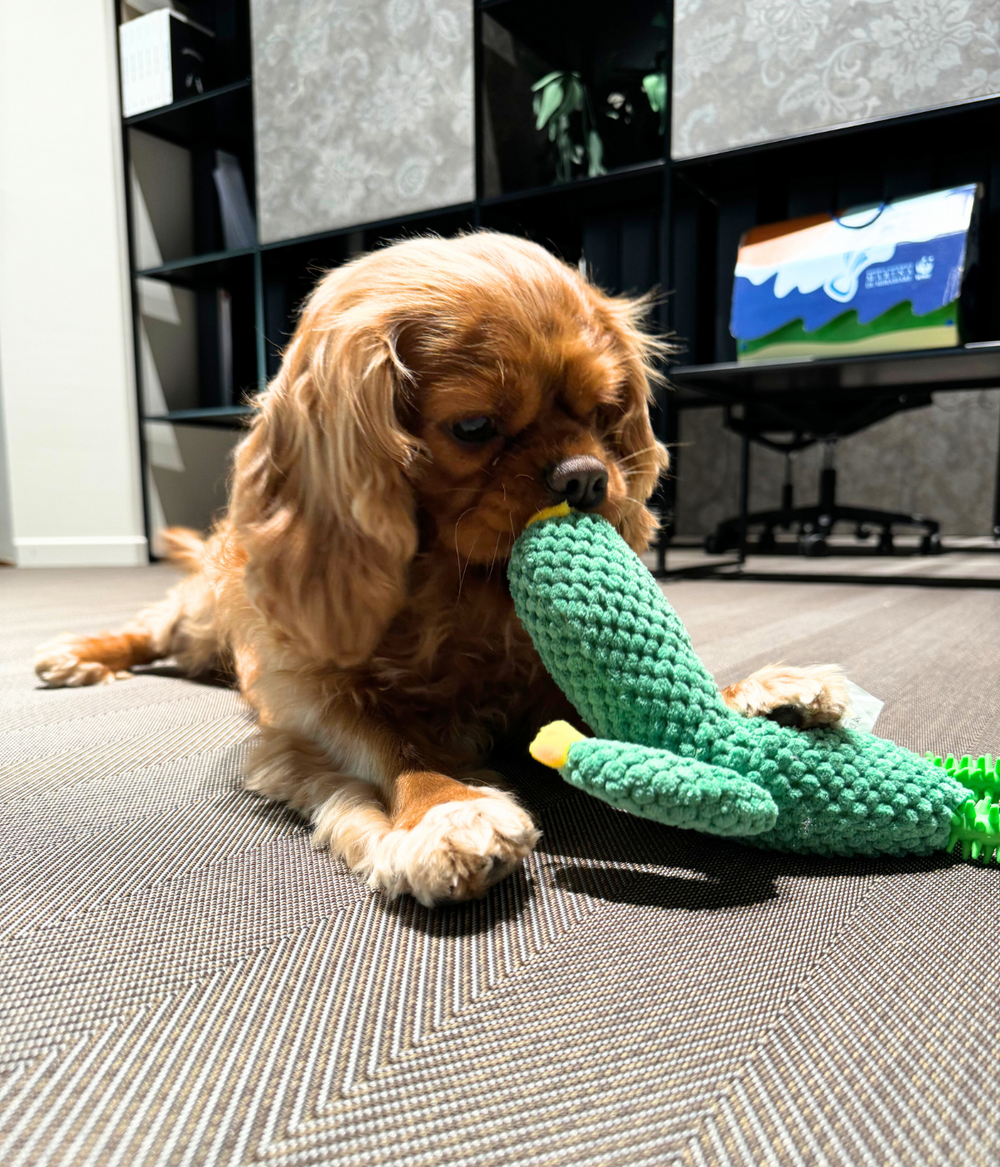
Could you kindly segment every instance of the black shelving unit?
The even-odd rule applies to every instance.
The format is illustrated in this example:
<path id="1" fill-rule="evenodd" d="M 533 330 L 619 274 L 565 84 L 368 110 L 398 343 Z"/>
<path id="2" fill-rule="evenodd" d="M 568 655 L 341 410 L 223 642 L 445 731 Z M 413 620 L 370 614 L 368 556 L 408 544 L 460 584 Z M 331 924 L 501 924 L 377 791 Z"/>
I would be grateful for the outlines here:
<path id="1" fill-rule="evenodd" d="M 755 225 L 974 182 L 982 183 L 985 191 L 980 228 L 980 269 L 995 273 L 1000 263 L 1000 98 L 988 98 L 910 115 L 838 128 L 717 154 L 671 162 L 674 193 L 673 240 L 676 286 L 675 327 L 686 343 L 685 363 L 699 366 L 736 362 L 735 342 L 728 327 L 736 251 L 741 234 Z M 1000 288 L 995 280 L 979 280 L 980 295 L 969 341 L 1000 340 Z"/>
<path id="2" fill-rule="evenodd" d="M 533 238 L 576 265 L 584 259 L 592 276 L 608 290 L 641 292 L 670 284 L 665 224 L 669 218 L 669 139 L 641 90 L 641 77 L 664 67 L 669 54 L 671 7 L 662 0 L 640 0 L 612 14 L 593 0 L 470 0 L 474 5 L 475 65 L 476 196 L 472 202 L 236 250 L 225 250 L 211 173 L 214 151 L 219 148 L 238 156 L 252 201 L 255 179 L 249 0 L 198 0 L 188 6 L 195 20 L 216 32 L 217 67 L 211 91 L 122 120 L 126 173 L 130 166 L 129 132 L 136 129 L 192 151 L 192 191 L 178 194 L 193 199 L 194 252 L 141 270 L 136 264 L 134 212 L 128 197 L 137 370 L 141 373 L 138 280 L 160 280 L 198 294 L 200 362 L 195 407 L 147 413 L 139 384 L 140 420 L 215 427 L 241 427 L 253 409 L 246 403 L 276 372 L 300 305 L 320 274 L 356 253 L 411 234 L 429 232 L 447 235 L 482 226 Z M 531 85 L 544 73 L 557 70 L 580 76 L 605 141 L 604 173 L 588 174 L 588 165 L 575 165 L 568 181 L 559 181 L 546 131 L 535 130 Z M 223 400 L 215 367 L 214 298 L 219 287 L 230 293 L 232 306 L 234 399 Z M 611 117 L 610 93 L 624 96 L 620 116 Z M 582 111 L 571 115 L 569 131 L 580 140 Z M 666 307 L 660 308 L 660 326 L 669 324 Z M 493 50 L 503 40 L 503 60 Z"/>
<path id="3" fill-rule="evenodd" d="M 675 390 L 658 401 L 656 422 L 661 438 L 676 444 L 681 411 L 711 402 L 736 403 L 759 394 L 885 389 L 903 394 L 995 384 L 996 351 L 982 343 L 1000 340 L 1000 284 L 984 280 L 972 346 L 961 351 L 738 365 L 727 322 L 737 244 L 742 231 L 755 224 L 971 181 L 982 182 L 986 191 L 979 242 L 984 270 L 1000 271 L 1000 99 L 991 99 L 678 161 L 671 160 L 669 107 L 658 124 L 641 79 L 661 71 L 670 89 L 673 8 L 669 0 L 640 0 L 613 11 L 593 0 L 469 0 L 474 3 L 476 184 L 473 202 L 237 250 L 224 250 L 210 165 L 215 148 L 238 156 L 252 199 L 255 181 L 249 0 L 195 0 L 193 16 L 216 32 L 220 62 L 211 91 L 123 121 L 126 168 L 133 128 L 192 150 L 193 252 L 132 273 L 138 368 L 139 318 L 135 280 L 161 280 L 197 293 L 202 349 L 196 407 L 163 411 L 143 419 L 217 427 L 242 425 L 250 410 L 246 403 L 275 374 L 302 301 L 322 272 L 373 246 L 414 233 L 491 228 L 533 238 L 574 264 L 584 261 L 591 276 L 610 292 L 668 289 L 658 308 L 658 327 L 675 331 L 684 350 L 670 371 Z M 596 174 L 585 150 L 561 177 L 547 131 L 535 129 L 532 84 L 556 71 L 577 76 L 586 88 L 590 122 L 601 130 L 605 150 Z M 213 299 L 220 286 L 232 295 L 234 394 L 224 401 L 213 365 Z M 672 538 L 675 478 L 665 480 L 657 500 L 663 518 L 660 563 Z M 582 145 L 587 127 L 582 109 L 568 119 L 570 139 Z M 629 117 L 612 118 L 612 98 Z"/>

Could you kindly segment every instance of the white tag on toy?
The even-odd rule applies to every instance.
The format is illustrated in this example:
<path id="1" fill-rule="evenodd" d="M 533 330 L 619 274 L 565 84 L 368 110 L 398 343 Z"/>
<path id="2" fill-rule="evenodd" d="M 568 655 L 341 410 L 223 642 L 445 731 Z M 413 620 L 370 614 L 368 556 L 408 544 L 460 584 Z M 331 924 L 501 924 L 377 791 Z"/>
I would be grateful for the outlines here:
<path id="1" fill-rule="evenodd" d="M 846 683 L 851 703 L 851 707 L 837 724 L 841 728 L 863 733 L 871 733 L 885 703 L 848 680 Z"/>

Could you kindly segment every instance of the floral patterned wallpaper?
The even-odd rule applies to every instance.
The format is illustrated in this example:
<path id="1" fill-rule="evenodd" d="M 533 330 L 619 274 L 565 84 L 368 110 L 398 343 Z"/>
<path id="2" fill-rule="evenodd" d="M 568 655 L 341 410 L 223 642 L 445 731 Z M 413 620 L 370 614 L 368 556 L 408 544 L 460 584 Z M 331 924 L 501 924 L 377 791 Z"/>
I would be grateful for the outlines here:
<path id="1" fill-rule="evenodd" d="M 474 197 L 472 0 L 251 0 L 259 231 L 261 242 L 276 241 L 468 201 Z"/>
<path id="2" fill-rule="evenodd" d="M 672 147 L 674 158 L 684 158 L 852 122 L 894 115 L 1000 93 L 1000 3 L 996 0 L 737 0 L 675 0 L 674 77 Z"/>

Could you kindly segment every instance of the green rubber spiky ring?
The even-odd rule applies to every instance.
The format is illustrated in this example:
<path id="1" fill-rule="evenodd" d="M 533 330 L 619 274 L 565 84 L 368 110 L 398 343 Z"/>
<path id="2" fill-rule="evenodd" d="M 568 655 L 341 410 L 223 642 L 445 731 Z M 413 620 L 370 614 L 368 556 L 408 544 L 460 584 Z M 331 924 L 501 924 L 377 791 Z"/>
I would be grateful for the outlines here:
<path id="1" fill-rule="evenodd" d="M 997 855 L 1000 845 L 1000 761 L 989 755 L 982 755 L 975 759 L 967 754 L 957 761 L 952 754 L 944 757 L 928 754 L 927 759 L 973 792 L 952 814 L 952 826 L 947 847 L 950 852 L 959 842 L 963 860 L 979 860 L 987 864 L 994 859 L 1000 860 Z"/>

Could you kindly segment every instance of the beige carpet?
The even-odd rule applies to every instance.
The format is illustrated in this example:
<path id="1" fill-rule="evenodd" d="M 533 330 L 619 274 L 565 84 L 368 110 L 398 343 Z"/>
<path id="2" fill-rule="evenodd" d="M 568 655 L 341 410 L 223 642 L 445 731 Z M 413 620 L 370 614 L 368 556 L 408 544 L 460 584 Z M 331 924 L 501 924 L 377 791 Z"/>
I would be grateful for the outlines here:
<path id="1" fill-rule="evenodd" d="M 537 853 L 483 902 L 436 912 L 369 894 L 339 863 L 313 851 L 298 818 L 241 792 L 238 773 L 255 725 L 237 694 L 154 670 L 131 681 L 91 690 L 39 690 L 29 667 L 33 645 L 56 632 L 112 626 L 161 593 L 172 573 L 156 569 L 0 572 L 0 765 L 2 772 L 0 1163 L 45 1165 L 460 1164 L 640 1167 L 644 1164 L 994 1164 L 1000 1160 L 996 1080 L 1000 873 L 949 860 L 830 862 L 770 855 L 619 815 L 516 759 L 506 762 L 545 831 Z M 1000 753 L 1000 593 L 912 587 L 680 581 L 667 589 L 709 666 L 724 683 L 779 657 L 798 664 L 835 659 L 888 704 L 877 730 L 916 749 Z"/>

